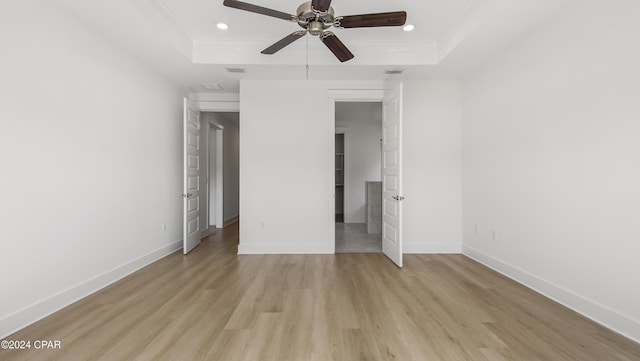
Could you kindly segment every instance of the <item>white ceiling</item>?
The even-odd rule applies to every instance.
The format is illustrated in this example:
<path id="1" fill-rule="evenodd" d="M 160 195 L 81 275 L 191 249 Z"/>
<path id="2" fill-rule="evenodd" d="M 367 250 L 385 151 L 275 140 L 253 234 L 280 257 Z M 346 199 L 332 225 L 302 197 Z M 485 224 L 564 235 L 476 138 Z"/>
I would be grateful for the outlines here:
<path id="1" fill-rule="evenodd" d="M 408 12 L 407 22 L 416 26 L 413 32 L 405 32 L 399 27 L 352 29 L 332 29 L 355 55 L 354 59 L 346 63 L 339 63 L 317 38 L 307 35 L 274 55 L 262 55 L 260 51 L 283 37 L 301 28 L 295 23 L 222 6 L 223 0 L 57 0 L 86 22 L 176 82 L 196 92 L 208 92 L 198 84 L 215 82 L 221 85 L 226 93 L 238 93 L 239 79 L 305 79 L 307 60 L 310 66 L 309 80 L 383 80 L 390 76 L 384 74 L 384 69 L 401 69 L 406 71 L 397 78 L 419 79 L 460 77 L 489 58 L 575 0 L 397 0 L 393 1 L 375 0 L 362 1 L 334 0 L 332 4 L 337 16 L 403 10 Z M 293 14 L 302 0 L 247 0 L 246 2 Z M 229 67 L 246 68 L 245 74 L 233 74 L 224 70 Z M 225 32 L 215 28 L 218 21 L 230 25 Z"/>
<path id="2" fill-rule="evenodd" d="M 274 36 L 282 37 L 298 29 L 296 24 L 281 20 L 225 7 L 220 0 L 161 0 L 167 8 L 195 40 L 228 41 L 265 40 L 267 45 L 275 40 Z M 418 25 L 413 33 L 405 33 L 400 28 L 386 29 L 358 29 L 354 31 L 343 29 L 338 31 L 345 33 L 350 32 L 347 36 L 350 40 L 430 41 L 437 41 L 438 34 L 474 0 L 421 1 L 401 0 L 391 1 L 377 0 L 361 1 L 338 0 L 331 2 L 337 16 L 377 12 L 404 10 L 408 12 L 407 22 Z M 293 14 L 304 0 L 249 0 L 250 3 Z M 221 31 L 216 28 L 217 21 L 226 23 L 231 27 L 226 31 Z M 419 19 L 412 14 L 422 14 Z"/>

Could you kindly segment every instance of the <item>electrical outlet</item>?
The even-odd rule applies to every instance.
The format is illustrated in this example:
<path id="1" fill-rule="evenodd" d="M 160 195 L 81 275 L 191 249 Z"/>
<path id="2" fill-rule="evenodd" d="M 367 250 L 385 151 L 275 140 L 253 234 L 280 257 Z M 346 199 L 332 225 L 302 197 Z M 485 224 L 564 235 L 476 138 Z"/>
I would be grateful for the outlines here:
<path id="1" fill-rule="evenodd" d="M 492 231 L 492 237 L 495 241 L 496 240 L 498 239 L 498 235 L 496 230 L 494 228 Z"/>
<path id="2" fill-rule="evenodd" d="M 261 224 L 261 228 L 264 228 L 262 229 L 266 228 L 265 223 L 266 222 L 262 222 Z"/>
<path id="3" fill-rule="evenodd" d="M 162 231 L 166 231 L 167 227 L 166 226 L 166 222 L 163 222 L 161 227 L 162 229 Z"/>
<path id="4" fill-rule="evenodd" d="M 476 235 L 480 233 L 480 227 L 477 223 L 475 226 L 475 233 Z"/>

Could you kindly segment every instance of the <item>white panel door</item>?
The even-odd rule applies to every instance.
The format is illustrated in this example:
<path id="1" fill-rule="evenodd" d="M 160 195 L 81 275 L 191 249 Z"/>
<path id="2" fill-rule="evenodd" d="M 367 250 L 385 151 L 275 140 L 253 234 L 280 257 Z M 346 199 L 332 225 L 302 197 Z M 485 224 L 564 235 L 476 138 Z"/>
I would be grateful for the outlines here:
<path id="1" fill-rule="evenodd" d="M 201 126 L 199 117 L 199 113 L 189 108 L 188 98 L 184 98 L 184 153 L 183 176 L 183 249 L 184 254 L 188 253 L 200 243 L 200 230 L 201 218 L 200 214 L 201 202 L 200 177 L 201 177 L 200 157 L 201 137 Z"/>
<path id="2" fill-rule="evenodd" d="M 385 93 L 383 103 L 383 168 L 382 245 L 383 253 L 394 262 L 397 266 L 402 267 L 402 225 L 401 221 L 402 211 L 401 203 L 403 199 L 402 194 L 402 169 L 401 165 L 402 159 L 401 145 L 402 133 L 402 84 L 399 83 Z"/>

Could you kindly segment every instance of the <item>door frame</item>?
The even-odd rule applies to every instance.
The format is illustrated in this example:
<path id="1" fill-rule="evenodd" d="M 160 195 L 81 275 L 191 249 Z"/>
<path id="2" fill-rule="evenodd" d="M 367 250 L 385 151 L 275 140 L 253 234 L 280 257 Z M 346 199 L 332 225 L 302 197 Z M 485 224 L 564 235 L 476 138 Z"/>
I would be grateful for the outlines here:
<path id="1" fill-rule="evenodd" d="M 385 89 L 365 89 L 343 90 L 329 90 L 328 95 L 328 113 L 329 131 L 327 135 L 328 141 L 328 147 L 327 152 L 330 172 L 326 175 L 331 180 L 327 182 L 332 186 L 327 190 L 332 206 L 327 215 L 329 222 L 328 243 L 327 248 L 331 253 L 335 253 L 335 156 L 335 137 L 336 131 L 335 120 L 335 102 L 383 102 L 385 93 Z"/>
<path id="2" fill-rule="evenodd" d="M 190 93 L 189 95 L 190 103 L 194 110 L 198 110 L 201 112 L 235 112 L 240 113 L 240 107 L 239 94 L 235 94 L 223 93 L 219 94 L 205 93 Z M 200 231 L 204 234 L 208 233 L 209 221 L 210 198 L 207 190 L 206 205 L 206 214 L 207 218 L 205 223 L 207 224 L 206 229 Z M 221 229 L 224 225 L 223 216 L 223 209 L 216 209 L 216 222 L 222 218 Z M 207 169 L 206 176 L 208 180 L 209 174 L 208 169 L 210 162 L 208 161 L 206 165 Z M 223 193 L 223 189 L 216 189 L 222 193 Z M 208 189 L 210 185 L 206 184 L 205 188 Z M 216 126 L 218 125 L 214 123 L 208 123 Z M 207 148 L 209 142 L 207 140 Z M 218 226 L 216 223 L 216 229 Z"/>

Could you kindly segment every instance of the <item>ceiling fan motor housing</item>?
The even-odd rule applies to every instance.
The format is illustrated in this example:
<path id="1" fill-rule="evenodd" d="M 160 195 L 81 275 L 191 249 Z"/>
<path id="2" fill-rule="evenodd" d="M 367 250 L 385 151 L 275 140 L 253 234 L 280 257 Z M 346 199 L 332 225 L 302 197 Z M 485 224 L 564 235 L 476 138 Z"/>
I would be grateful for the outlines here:
<path id="1" fill-rule="evenodd" d="M 322 34 L 324 29 L 325 28 L 323 23 L 319 21 L 311 21 L 308 26 L 308 30 L 311 35 L 317 36 Z"/>
<path id="2" fill-rule="evenodd" d="M 331 6 L 326 12 L 321 12 L 314 10 L 310 2 L 306 2 L 298 7 L 296 14 L 296 20 L 301 27 L 308 30 L 311 35 L 320 36 L 324 30 L 329 28 L 333 25 L 335 12 Z"/>

